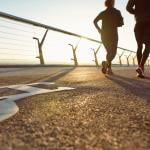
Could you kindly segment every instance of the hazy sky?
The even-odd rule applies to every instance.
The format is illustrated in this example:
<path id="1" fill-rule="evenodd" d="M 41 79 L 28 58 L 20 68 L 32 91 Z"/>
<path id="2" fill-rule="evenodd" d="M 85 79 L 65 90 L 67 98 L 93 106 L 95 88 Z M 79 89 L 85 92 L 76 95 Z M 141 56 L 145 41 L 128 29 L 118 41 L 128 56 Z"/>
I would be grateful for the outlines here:
<path id="1" fill-rule="evenodd" d="M 29 19 L 53 26 L 72 32 L 73 32 L 94 38 L 98 40 L 100 39 L 98 34 L 93 24 L 93 19 L 97 16 L 99 12 L 105 9 L 104 4 L 104 0 L 74 0 L 76 1 L 70 0 L 1 0 L 0 9 L 0 11 L 15 15 L 21 17 Z M 121 11 L 124 18 L 125 26 L 119 29 L 119 46 L 122 47 L 136 51 L 136 46 L 133 29 L 135 21 L 134 22 L 134 17 L 127 13 L 125 9 L 127 1 L 128 0 L 116 0 L 116 7 Z"/>

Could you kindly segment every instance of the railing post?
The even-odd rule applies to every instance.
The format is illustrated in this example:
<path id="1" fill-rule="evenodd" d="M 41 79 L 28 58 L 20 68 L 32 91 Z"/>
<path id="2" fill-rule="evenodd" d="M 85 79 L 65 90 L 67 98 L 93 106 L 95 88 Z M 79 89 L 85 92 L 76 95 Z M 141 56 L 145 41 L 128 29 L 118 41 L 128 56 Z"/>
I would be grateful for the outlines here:
<path id="1" fill-rule="evenodd" d="M 45 63 L 43 55 L 42 47 L 45 40 L 46 36 L 48 32 L 48 29 L 47 29 L 41 41 L 41 43 L 39 39 L 40 38 L 33 37 L 33 39 L 37 40 L 39 51 L 39 56 L 35 57 L 38 58 L 40 59 L 40 64 L 42 65 L 46 64 Z"/>
<path id="2" fill-rule="evenodd" d="M 136 56 L 133 57 L 132 55 L 133 62 L 133 66 L 136 66 L 135 60 L 136 58 Z"/>
<path id="3" fill-rule="evenodd" d="M 129 57 L 130 57 L 132 53 L 131 52 L 128 56 L 126 55 L 125 55 L 127 59 L 127 65 L 129 68 L 130 64 L 129 61 Z"/>
<path id="4" fill-rule="evenodd" d="M 121 55 L 118 54 L 120 64 L 120 68 L 122 66 L 122 62 L 121 57 L 123 56 L 124 52 L 124 50 Z"/>
<path id="5" fill-rule="evenodd" d="M 148 66 L 150 66 L 150 60 L 148 60 Z"/>
<path id="6" fill-rule="evenodd" d="M 93 59 L 94 63 L 95 61 L 96 67 L 99 67 L 99 63 L 97 58 L 97 54 L 100 48 L 101 48 L 101 43 L 98 48 L 96 49 L 98 50 L 96 50 L 92 48 L 90 49 L 93 50 L 94 56 L 94 61 Z"/>
<path id="7" fill-rule="evenodd" d="M 74 62 L 75 67 L 79 66 L 78 65 L 78 61 L 76 53 L 78 47 L 81 39 L 80 39 L 76 45 L 75 47 L 71 44 L 67 44 L 70 46 L 71 46 L 73 53 L 73 58 L 71 60 L 75 61 Z"/>
<path id="8" fill-rule="evenodd" d="M 146 65 L 149 66 L 149 60 L 147 58 Z"/>

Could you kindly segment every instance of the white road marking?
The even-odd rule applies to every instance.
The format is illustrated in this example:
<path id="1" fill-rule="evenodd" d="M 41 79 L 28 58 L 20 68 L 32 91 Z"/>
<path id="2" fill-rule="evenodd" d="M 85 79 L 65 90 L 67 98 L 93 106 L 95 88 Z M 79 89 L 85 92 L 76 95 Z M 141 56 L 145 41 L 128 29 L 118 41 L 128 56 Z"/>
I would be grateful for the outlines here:
<path id="1" fill-rule="evenodd" d="M 56 83 L 48 82 L 40 82 L 36 83 L 28 84 L 12 85 L 0 87 L 0 89 L 4 88 L 8 88 L 18 90 L 22 92 L 24 92 L 24 93 L 13 95 L 6 96 L 0 97 L 0 122 L 6 119 L 7 119 L 15 114 L 19 111 L 19 109 L 15 102 L 15 101 L 20 100 L 27 97 L 40 94 L 56 92 L 61 91 L 69 90 L 73 90 L 75 88 L 65 87 L 58 87 L 55 89 L 47 89 L 36 87 L 31 86 L 34 85 L 40 84 L 45 85 L 53 85 Z"/>

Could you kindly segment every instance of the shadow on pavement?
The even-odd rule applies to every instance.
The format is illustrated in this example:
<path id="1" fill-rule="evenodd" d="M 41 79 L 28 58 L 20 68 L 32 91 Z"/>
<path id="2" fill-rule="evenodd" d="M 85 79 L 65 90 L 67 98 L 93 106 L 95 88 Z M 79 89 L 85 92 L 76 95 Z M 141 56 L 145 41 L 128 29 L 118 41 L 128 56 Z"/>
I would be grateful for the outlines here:
<path id="1" fill-rule="evenodd" d="M 108 79 L 111 80 L 116 83 L 120 86 L 122 87 L 129 92 L 139 97 L 144 99 L 149 102 L 150 102 L 150 82 L 148 80 L 150 80 L 150 78 L 146 78 L 146 80 L 145 79 L 141 79 L 135 78 L 137 79 L 125 77 L 118 75 L 114 75 L 112 76 L 107 76 Z M 147 82 L 145 81 L 147 80 Z"/>
<path id="2" fill-rule="evenodd" d="M 150 77 L 145 77 L 145 79 L 150 80 Z"/>
<path id="3" fill-rule="evenodd" d="M 46 82 L 50 82 L 55 81 L 69 73 L 75 69 L 77 67 L 74 67 L 70 69 L 66 69 L 62 71 L 58 72 L 54 74 L 52 75 L 54 76 L 52 76 L 46 80 Z"/>

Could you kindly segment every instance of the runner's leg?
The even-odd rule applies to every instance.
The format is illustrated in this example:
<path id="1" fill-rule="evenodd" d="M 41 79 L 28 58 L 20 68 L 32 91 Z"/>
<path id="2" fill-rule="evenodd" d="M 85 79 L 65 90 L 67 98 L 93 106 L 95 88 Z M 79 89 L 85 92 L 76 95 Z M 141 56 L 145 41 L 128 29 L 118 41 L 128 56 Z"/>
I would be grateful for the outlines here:
<path id="1" fill-rule="evenodd" d="M 146 63 L 148 56 L 149 58 L 150 50 L 150 42 L 146 44 L 145 47 L 145 48 L 142 58 L 140 65 L 142 67 L 144 67 L 145 62 Z"/>
<path id="2" fill-rule="evenodd" d="M 137 59 L 139 67 L 140 66 L 142 58 L 142 52 L 143 46 L 140 41 L 138 44 L 137 55 Z"/>
<path id="3" fill-rule="evenodd" d="M 144 31 L 143 38 L 143 42 L 145 43 L 145 47 L 142 57 L 142 61 L 141 59 L 140 65 L 143 69 L 144 71 L 144 64 L 145 64 L 148 57 L 149 57 L 150 51 L 150 22 L 145 22 L 144 26 L 143 24 Z"/>
<path id="4" fill-rule="evenodd" d="M 111 64 L 116 55 L 117 51 L 117 45 L 118 41 L 116 40 L 117 41 L 113 41 L 109 43 L 109 49 L 108 49 L 106 58 L 108 63 L 108 68 L 111 68 Z"/>
<path id="5" fill-rule="evenodd" d="M 135 31 L 135 36 L 137 43 L 137 48 L 138 46 L 137 51 L 137 55 L 138 65 L 140 66 L 141 61 L 142 57 L 142 56 L 143 42 L 142 44 L 143 40 L 143 30 L 144 32 L 143 28 L 143 24 L 139 23 L 138 22 L 135 26 L 134 33 Z"/>

